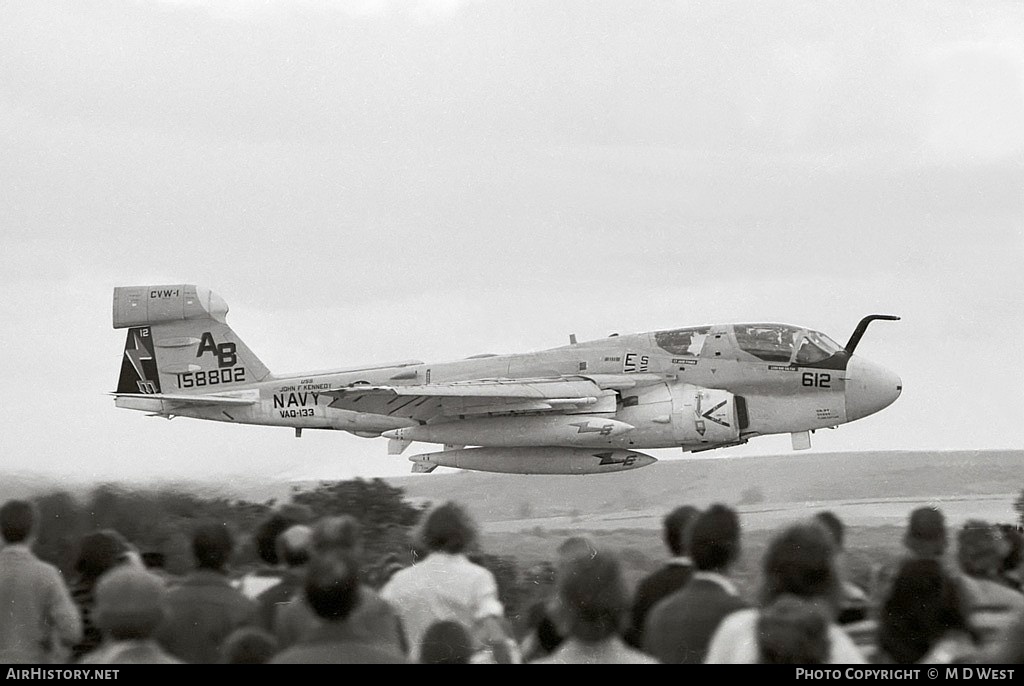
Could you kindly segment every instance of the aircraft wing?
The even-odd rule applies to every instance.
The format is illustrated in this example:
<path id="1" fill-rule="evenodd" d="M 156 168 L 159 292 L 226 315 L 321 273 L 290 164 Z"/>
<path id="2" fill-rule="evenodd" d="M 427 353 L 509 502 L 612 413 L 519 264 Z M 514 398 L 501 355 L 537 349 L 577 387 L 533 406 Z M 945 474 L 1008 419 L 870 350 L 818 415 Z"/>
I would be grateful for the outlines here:
<path id="1" fill-rule="evenodd" d="M 526 412 L 561 411 L 591 406 L 610 400 L 614 411 L 614 395 L 602 390 L 598 384 L 586 379 L 539 378 L 535 379 L 497 379 L 414 385 L 356 385 L 322 392 L 333 397 L 332 407 L 368 413 L 405 417 L 420 421 L 426 421 L 439 415 L 452 416 Z"/>

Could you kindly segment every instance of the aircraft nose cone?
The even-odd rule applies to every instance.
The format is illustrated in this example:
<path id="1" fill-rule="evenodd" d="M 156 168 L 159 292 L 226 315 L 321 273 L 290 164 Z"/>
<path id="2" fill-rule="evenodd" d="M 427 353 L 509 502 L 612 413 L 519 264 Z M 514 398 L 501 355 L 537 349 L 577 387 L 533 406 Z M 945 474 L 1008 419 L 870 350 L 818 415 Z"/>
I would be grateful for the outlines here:
<path id="1" fill-rule="evenodd" d="M 901 395 L 902 385 L 900 377 L 886 368 L 857 356 L 851 356 L 847 368 L 847 377 L 845 389 L 847 421 L 853 421 L 880 411 L 894 402 Z"/>

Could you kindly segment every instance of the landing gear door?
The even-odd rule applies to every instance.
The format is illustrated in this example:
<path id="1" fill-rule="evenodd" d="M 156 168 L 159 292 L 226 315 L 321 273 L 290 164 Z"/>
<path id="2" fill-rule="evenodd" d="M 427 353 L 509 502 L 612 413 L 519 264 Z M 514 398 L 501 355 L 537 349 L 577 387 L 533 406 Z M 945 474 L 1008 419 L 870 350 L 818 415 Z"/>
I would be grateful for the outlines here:
<path id="1" fill-rule="evenodd" d="M 727 391 L 689 386 L 685 386 L 681 391 L 673 394 L 672 422 L 674 433 L 681 443 L 701 443 L 714 444 L 734 442 L 739 438 L 740 428 L 737 415 L 736 397 Z"/>

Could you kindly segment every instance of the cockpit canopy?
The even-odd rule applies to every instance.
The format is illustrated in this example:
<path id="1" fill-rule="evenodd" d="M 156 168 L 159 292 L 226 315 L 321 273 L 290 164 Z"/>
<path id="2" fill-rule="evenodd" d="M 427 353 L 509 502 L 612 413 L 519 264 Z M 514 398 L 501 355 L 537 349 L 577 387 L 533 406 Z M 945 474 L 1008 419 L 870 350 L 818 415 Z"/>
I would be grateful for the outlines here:
<path id="1" fill-rule="evenodd" d="M 765 361 L 787 364 L 810 365 L 824 360 L 841 351 L 842 347 L 822 333 L 794 326 L 782 324 L 740 324 L 733 327 L 738 346 L 743 351 Z M 675 356 L 686 357 L 699 357 L 711 327 L 704 326 L 654 332 L 655 342 L 659 347 Z"/>
<path id="2" fill-rule="evenodd" d="M 763 360 L 773 362 L 802 364 L 813 364 L 829 357 L 842 350 L 840 346 L 822 333 L 788 325 L 772 324 L 747 324 L 734 326 L 734 333 L 740 349 Z"/>
<path id="3" fill-rule="evenodd" d="M 656 344 L 660 347 L 673 355 L 698 357 L 711 327 L 694 327 L 665 331 L 659 331 L 654 334 Z"/>

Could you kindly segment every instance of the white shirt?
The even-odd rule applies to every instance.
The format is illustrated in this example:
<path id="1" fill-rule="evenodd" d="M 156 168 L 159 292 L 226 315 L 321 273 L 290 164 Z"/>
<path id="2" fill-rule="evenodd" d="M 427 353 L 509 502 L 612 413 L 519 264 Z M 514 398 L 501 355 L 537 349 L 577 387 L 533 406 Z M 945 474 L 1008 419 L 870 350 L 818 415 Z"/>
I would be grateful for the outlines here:
<path id="1" fill-rule="evenodd" d="M 710 664 L 755 664 L 759 662 L 759 653 L 757 629 L 758 609 L 745 609 L 734 612 L 723 619 L 711 640 L 704 662 Z M 846 633 L 836 625 L 830 624 L 828 629 L 830 648 L 828 664 L 862 664 L 867 662 L 865 657 Z"/>
<path id="2" fill-rule="evenodd" d="M 533 664 L 658 664 L 657 659 L 627 646 L 617 635 L 596 643 L 584 643 L 574 638 L 567 638 L 551 656 L 538 660 Z"/>
<path id="3" fill-rule="evenodd" d="M 434 552 L 421 562 L 397 572 L 380 592 L 381 597 L 388 602 L 400 617 L 412 658 L 418 662 L 423 635 L 430 626 L 438 621 L 451 620 L 459 622 L 473 635 L 473 629 L 478 622 L 488 617 L 502 618 L 505 610 L 498 598 L 496 581 L 490 571 L 469 561 L 465 555 Z"/>

